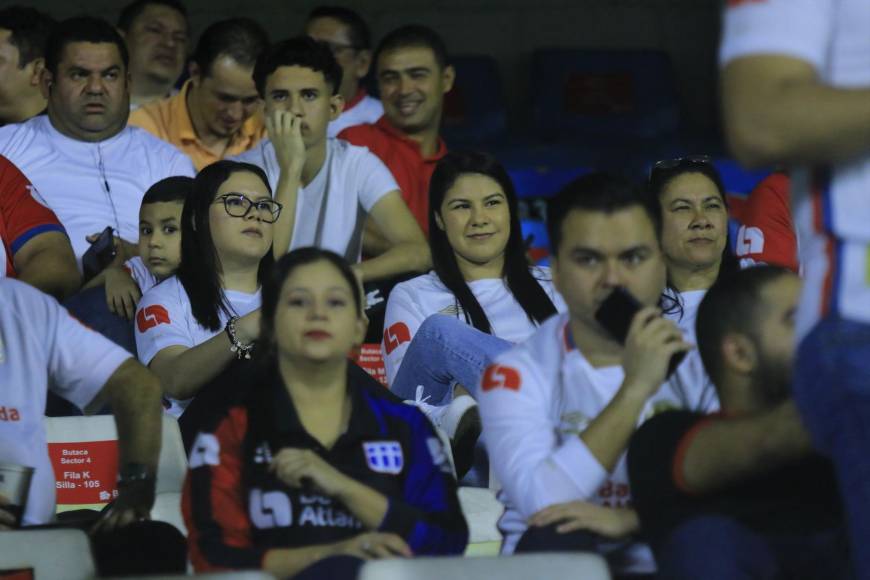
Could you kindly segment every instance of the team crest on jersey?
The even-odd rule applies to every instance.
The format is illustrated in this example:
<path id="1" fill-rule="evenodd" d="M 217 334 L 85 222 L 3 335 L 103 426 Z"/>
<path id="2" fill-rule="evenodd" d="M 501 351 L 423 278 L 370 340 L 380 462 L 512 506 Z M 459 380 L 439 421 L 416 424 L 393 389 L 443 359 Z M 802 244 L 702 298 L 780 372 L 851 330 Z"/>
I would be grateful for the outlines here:
<path id="1" fill-rule="evenodd" d="M 401 445 L 396 441 L 378 441 L 374 442 L 364 442 L 363 447 L 368 467 L 373 471 L 378 473 L 393 474 L 399 474 L 402 470 L 404 463 Z"/>

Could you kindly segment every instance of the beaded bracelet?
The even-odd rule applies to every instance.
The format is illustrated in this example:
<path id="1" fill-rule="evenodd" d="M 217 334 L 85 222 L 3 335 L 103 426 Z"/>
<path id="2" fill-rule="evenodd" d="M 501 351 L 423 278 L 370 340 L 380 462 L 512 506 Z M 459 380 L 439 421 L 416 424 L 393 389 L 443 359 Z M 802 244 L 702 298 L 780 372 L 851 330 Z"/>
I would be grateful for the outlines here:
<path id="1" fill-rule="evenodd" d="M 235 324 L 239 317 L 235 316 L 229 318 L 226 325 L 225 330 L 231 344 L 230 351 L 236 353 L 238 359 L 251 359 L 251 354 L 250 354 L 254 347 L 254 342 L 247 343 L 243 343 L 237 338 Z"/>

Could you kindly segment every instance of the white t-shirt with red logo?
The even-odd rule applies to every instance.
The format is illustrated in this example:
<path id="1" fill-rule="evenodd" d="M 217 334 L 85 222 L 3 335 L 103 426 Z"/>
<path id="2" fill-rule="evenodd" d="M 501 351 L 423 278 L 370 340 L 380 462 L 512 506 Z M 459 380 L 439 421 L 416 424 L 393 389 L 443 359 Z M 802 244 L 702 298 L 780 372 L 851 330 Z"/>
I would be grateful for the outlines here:
<path id="1" fill-rule="evenodd" d="M 148 365 L 157 353 L 170 346 L 194 347 L 223 332 L 229 316 L 220 310 L 220 327 L 213 331 L 201 326 L 193 316 L 190 300 L 183 286 L 176 276 L 172 276 L 154 287 L 143 295 L 138 306 L 135 323 L 135 334 L 138 356 L 143 364 Z M 225 291 L 224 295 L 236 316 L 243 316 L 261 306 L 261 294 L 259 290 L 255 293 L 250 294 L 234 291 Z M 166 412 L 175 417 L 179 417 L 192 399 L 182 400 L 167 398 L 170 405 Z M 230 344 L 228 339 L 226 348 L 230 349 Z"/>
<path id="2" fill-rule="evenodd" d="M 797 336 L 803 337 L 821 317 L 836 315 L 870 324 L 870 151 L 835 165 L 797 168 L 791 172 L 791 200 L 795 227 L 797 231 L 804 285 L 797 321 Z M 743 56 L 782 55 L 805 62 L 815 70 L 822 84 L 840 89 L 867 89 L 870 84 L 870 1 L 861 0 L 730 0 L 725 10 L 720 58 L 722 66 Z"/>
<path id="3" fill-rule="evenodd" d="M 35 468 L 23 521 L 25 525 L 43 524 L 52 520 L 55 512 L 55 476 L 49 457 L 43 419 L 48 388 L 83 409 L 92 401 L 119 366 L 132 355 L 98 333 L 83 326 L 52 298 L 30 286 L 9 277 L 0 280 L 0 463 L 28 466 Z"/>
<path id="4" fill-rule="evenodd" d="M 560 503 L 579 500 L 606 506 L 628 506 L 631 497 L 624 453 L 611 474 L 600 464 L 579 436 L 613 399 L 625 378 L 622 366 L 594 368 L 572 342 L 568 328 L 569 315 L 564 314 L 547 320 L 528 340 L 501 354 L 482 376 L 478 399 L 490 461 L 503 488 L 499 497 L 507 508 L 498 525 L 505 537 L 503 550 L 510 554 L 527 526 L 528 518 L 545 507 Z M 718 409 L 718 399 L 704 371 L 684 362 L 649 400 L 639 418 L 638 425 L 659 411 L 676 408 L 708 412 Z M 639 543 L 629 547 L 630 560 L 623 572 L 652 572 L 655 568 L 651 552 L 646 545 Z M 687 302 L 693 303 L 695 296 L 689 296 Z"/>
<path id="5" fill-rule="evenodd" d="M 433 271 L 396 285 L 391 291 L 387 303 L 384 324 L 384 335 L 381 347 L 384 360 L 388 384 L 392 384 L 411 341 L 424 320 L 434 314 L 443 314 L 455 317 L 460 321 L 467 322 L 455 296 L 443 283 L 436 273 Z M 537 325 L 531 321 L 507 286 L 503 279 L 482 279 L 467 284 L 483 309 L 490 323 L 492 335 L 512 343 L 518 343 L 526 339 L 537 329 Z M 535 267 L 533 274 L 555 305 L 557 312 L 565 312 L 567 309 L 561 297 L 555 289 L 548 268 Z"/>

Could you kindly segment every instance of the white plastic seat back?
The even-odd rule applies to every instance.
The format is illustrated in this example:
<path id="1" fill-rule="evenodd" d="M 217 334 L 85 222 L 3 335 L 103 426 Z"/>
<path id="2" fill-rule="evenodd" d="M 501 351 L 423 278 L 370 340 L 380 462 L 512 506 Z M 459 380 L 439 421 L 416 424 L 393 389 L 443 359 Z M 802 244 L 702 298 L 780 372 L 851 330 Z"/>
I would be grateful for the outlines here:
<path id="1" fill-rule="evenodd" d="M 362 568 L 357 580 L 443 580 L 447 577 L 451 580 L 526 580 L 530 579 L 547 580 L 557 579 L 610 580 L 610 575 L 605 561 L 600 555 L 581 553 L 537 553 L 508 556 L 464 558 L 460 557 L 435 557 L 368 561 Z"/>
<path id="2" fill-rule="evenodd" d="M 0 532 L 0 571 L 19 570 L 32 570 L 34 579 L 39 580 L 61 579 L 68 580 L 90 580 L 96 577 L 96 570 L 91 552 L 89 539 L 84 531 L 72 529 L 53 529 L 25 530 Z"/>

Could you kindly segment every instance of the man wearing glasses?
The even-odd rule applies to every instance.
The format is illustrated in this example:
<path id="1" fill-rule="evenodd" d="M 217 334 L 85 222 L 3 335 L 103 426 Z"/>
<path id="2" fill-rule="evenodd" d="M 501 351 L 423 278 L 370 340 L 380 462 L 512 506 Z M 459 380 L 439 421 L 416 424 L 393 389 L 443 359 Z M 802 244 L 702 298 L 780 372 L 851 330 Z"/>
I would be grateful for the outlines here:
<path id="1" fill-rule="evenodd" d="M 361 85 L 362 79 L 368 74 L 372 61 L 371 38 L 368 26 L 358 13 L 347 8 L 336 6 L 319 6 L 309 13 L 304 32 L 309 36 L 328 45 L 342 70 L 342 80 L 338 92 L 344 100 L 343 110 L 338 118 L 329 123 L 327 135 L 334 138 L 345 128 L 361 124 L 374 123 L 383 115 L 384 109 L 379 100 L 367 94 L 366 88 Z"/>

